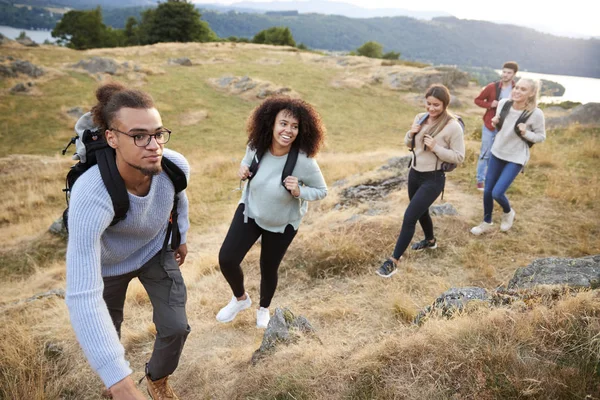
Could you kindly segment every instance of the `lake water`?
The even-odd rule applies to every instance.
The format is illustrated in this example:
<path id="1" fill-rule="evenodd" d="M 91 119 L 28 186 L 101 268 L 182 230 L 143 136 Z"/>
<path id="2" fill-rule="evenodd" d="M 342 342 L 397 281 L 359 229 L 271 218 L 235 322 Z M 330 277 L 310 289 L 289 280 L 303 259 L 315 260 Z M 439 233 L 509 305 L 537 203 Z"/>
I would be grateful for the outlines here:
<path id="1" fill-rule="evenodd" d="M 558 103 L 564 101 L 580 102 L 584 104 L 590 102 L 600 103 L 600 79 L 580 77 L 559 75 L 535 73 L 536 72 L 519 71 L 517 74 L 518 77 L 535 79 L 543 79 L 559 83 L 566 88 L 564 95 L 559 97 L 553 96 L 542 96 L 539 102 L 552 103 Z"/>
<path id="2" fill-rule="evenodd" d="M 25 32 L 27 36 L 37 43 L 42 44 L 46 40 L 53 42 L 57 40 L 51 36 L 51 31 L 37 30 L 29 30 L 16 28 L 5 26 L 0 26 L 0 33 L 7 37 L 11 39 L 15 39 L 19 36 L 21 32 Z"/>

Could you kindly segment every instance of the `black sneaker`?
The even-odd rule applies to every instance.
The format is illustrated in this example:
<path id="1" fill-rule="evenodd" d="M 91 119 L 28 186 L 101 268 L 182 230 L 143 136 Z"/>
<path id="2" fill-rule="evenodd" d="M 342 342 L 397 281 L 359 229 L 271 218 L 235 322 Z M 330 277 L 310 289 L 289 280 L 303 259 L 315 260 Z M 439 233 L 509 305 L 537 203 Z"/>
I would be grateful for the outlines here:
<path id="1" fill-rule="evenodd" d="M 416 251 L 421 251 L 425 249 L 436 249 L 437 247 L 436 239 L 434 238 L 433 242 L 428 241 L 430 240 L 425 239 L 417 243 L 413 244 L 411 248 Z"/>
<path id="2" fill-rule="evenodd" d="M 387 278 L 391 277 L 393 275 L 397 272 L 397 268 L 395 264 L 392 260 L 388 259 L 376 270 L 376 274 L 382 277 Z"/>

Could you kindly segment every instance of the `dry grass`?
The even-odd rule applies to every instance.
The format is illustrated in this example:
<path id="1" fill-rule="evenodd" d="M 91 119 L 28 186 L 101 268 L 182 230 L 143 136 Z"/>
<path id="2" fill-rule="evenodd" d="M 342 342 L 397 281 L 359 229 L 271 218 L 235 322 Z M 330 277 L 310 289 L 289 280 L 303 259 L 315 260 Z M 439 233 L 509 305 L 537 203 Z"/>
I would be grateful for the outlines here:
<path id="1" fill-rule="evenodd" d="M 145 72 L 143 77 L 126 75 L 115 78 L 131 85 L 141 83 L 156 99 L 165 124 L 175 132 L 170 147 L 183 152 L 191 162 L 189 256 L 182 270 L 188 287 L 188 316 L 192 329 L 173 383 L 182 399 L 393 399 L 600 398 L 600 378 L 597 361 L 600 356 L 598 292 L 548 294 L 540 291 L 511 306 L 497 309 L 476 306 L 450 320 L 429 319 L 421 328 L 410 324 L 417 312 L 450 287 L 477 285 L 490 289 L 507 282 L 517 268 L 543 256 L 575 257 L 600 253 L 599 190 L 597 171 L 600 167 L 599 129 L 572 128 L 548 132 L 548 141 L 535 146 L 525 172 L 507 193 L 518 215 L 512 231 L 475 238 L 467 231 L 482 219 L 481 193 L 473 189 L 481 111 L 467 105 L 459 111 L 468 123 L 466 163 L 448 176 L 444 200 L 456 206 L 459 216 L 433 218 L 440 248 L 434 252 L 406 253 L 394 278 L 383 281 L 372 272 L 392 251 L 408 200 L 403 188 L 378 201 L 336 208 L 344 188 L 397 173 L 377 170 L 388 158 L 407 154 L 400 141 L 418 109 L 411 99 L 418 94 L 392 92 L 376 86 L 334 89 L 328 85 L 345 68 L 360 73 L 370 62 L 344 68 L 328 57 L 266 46 L 233 44 L 164 44 L 124 49 L 99 49 L 83 52 L 43 46 L 35 49 L 0 48 L 0 52 L 54 69 L 55 73 L 37 86 L 44 96 L 0 96 L 0 183 L 5 190 L 0 199 L 0 289 L 0 399 L 98 399 L 102 384 L 89 368 L 71 330 L 64 301 L 52 298 L 14 306 L 15 301 L 64 285 L 64 240 L 43 233 L 65 206 L 61 190 L 69 159 L 55 155 L 70 138 L 74 121 L 64 114 L 72 106 L 90 107 L 97 82 L 94 76 L 62 68 L 95 54 L 138 63 Z M 282 348 L 253 367 L 248 360 L 263 338 L 255 327 L 254 310 L 241 313 L 232 324 L 218 324 L 213 317 L 231 294 L 218 268 L 217 255 L 240 194 L 234 172 L 244 152 L 244 120 L 256 103 L 213 90 L 206 81 L 227 74 L 269 81 L 292 88 L 320 110 L 329 132 L 327 147 L 317 158 L 330 187 L 328 198 L 312 205 L 281 267 L 279 285 L 272 307 L 285 306 L 309 319 L 322 342 L 307 339 Z M 155 336 L 150 300 L 137 280 L 130 286 L 126 302 L 122 340 L 136 378 L 141 376 Z M 247 291 L 257 301 L 260 280 L 257 244 L 243 262 Z M 188 56 L 196 63 L 191 67 L 167 66 L 167 59 Z M 471 104 L 472 87 L 460 92 L 464 104 Z M 47 352 L 47 343 L 57 344 L 62 352 Z M 28 136 L 13 135 L 15 125 Z M 417 226 L 416 239 L 423 234 Z"/>

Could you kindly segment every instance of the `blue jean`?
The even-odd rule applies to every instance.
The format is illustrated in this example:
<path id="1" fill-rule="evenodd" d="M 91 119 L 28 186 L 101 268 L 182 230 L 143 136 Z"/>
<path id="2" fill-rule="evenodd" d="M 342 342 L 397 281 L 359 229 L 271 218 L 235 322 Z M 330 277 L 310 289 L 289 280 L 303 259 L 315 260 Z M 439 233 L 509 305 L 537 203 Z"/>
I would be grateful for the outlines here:
<path id="1" fill-rule="evenodd" d="M 512 210 L 511 209 L 509 201 L 505 194 L 507 190 L 515 179 L 523 167 L 522 165 L 502 160 L 491 154 L 485 181 L 485 185 L 483 198 L 484 204 L 484 221 L 488 223 L 492 223 L 493 203 L 495 199 L 502 208 L 505 214 Z"/>
<path id="2" fill-rule="evenodd" d="M 489 130 L 484 123 L 482 130 L 482 140 L 479 159 L 478 158 L 477 171 L 477 182 L 484 182 L 486 179 L 486 175 L 491 154 L 491 148 L 493 144 L 497 131 L 495 130 Z"/>

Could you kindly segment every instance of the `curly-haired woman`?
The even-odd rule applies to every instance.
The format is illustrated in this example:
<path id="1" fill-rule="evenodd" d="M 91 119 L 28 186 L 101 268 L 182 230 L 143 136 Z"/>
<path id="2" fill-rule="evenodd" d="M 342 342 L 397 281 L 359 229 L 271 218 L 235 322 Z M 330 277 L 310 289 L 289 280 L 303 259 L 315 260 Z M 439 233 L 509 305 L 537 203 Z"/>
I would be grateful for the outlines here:
<path id="1" fill-rule="evenodd" d="M 311 105 L 301 100 L 284 97 L 272 97 L 254 109 L 247 122 L 248 146 L 238 172 L 238 178 L 248 181 L 244 189 L 232 222 L 219 254 L 219 262 L 222 273 L 232 289 L 233 296 L 230 302 L 220 310 L 216 317 L 219 322 L 231 322 L 239 312 L 250 307 L 252 302 L 244 287 L 244 277 L 240 264 L 254 243 L 262 236 L 260 262 L 261 279 L 260 288 L 260 306 L 257 312 L 257 327 L 265 328 L 270 320 L 269 307 L 277 286 L 279 265 L 296 234 L 301 221 L 307 210 L 307 201 L 322 200 L 327 194 L 327 187 L 319 167 L 314 157 L 322 146 L 326 132 L 319 115 Z M 298 156 L 292 174 L 285 177 L 281 176 L 288 157 L 295 152 Z M 251 168 L 253 160 L 259 161 L 258 168 Z"/>

